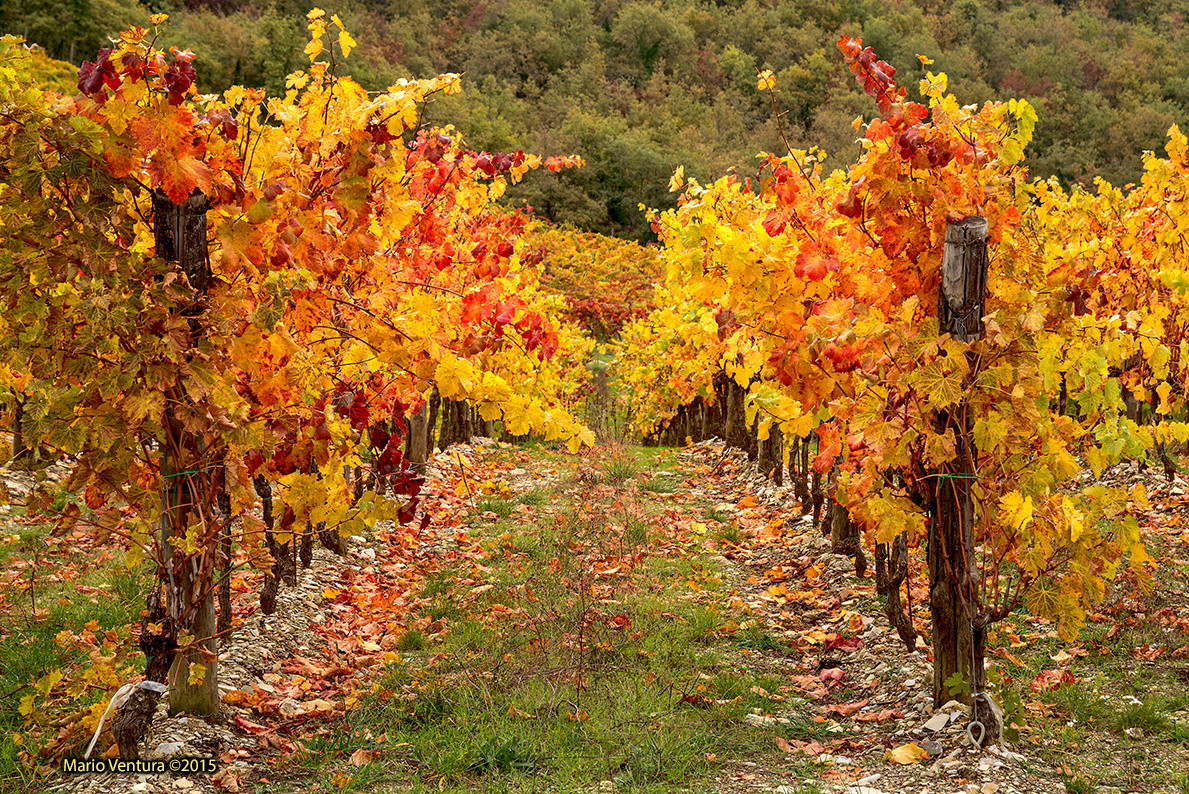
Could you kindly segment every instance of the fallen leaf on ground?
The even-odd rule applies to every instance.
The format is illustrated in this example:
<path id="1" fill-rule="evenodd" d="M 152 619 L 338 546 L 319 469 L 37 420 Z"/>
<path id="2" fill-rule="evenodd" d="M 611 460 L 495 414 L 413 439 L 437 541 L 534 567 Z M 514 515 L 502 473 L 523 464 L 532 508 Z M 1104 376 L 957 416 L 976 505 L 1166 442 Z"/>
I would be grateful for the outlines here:
<path id="1" fill-rule="evenodd" d="M 875 712 L 856 714 L 853 719 L 858 722 L 871 722 L 882 723 L 894 718 L 902 716 L 898 711 L 887 709 Z"/>
<path id="2" fill-rule="evenodd" d="M 1077 679 L 1073 674 L 1066 670 L 1051 669 L 1042 671 L 1029 685 L 1030 689 L 1034 692 L 1052 691 L 1065 685 L 1076 683 Z"/>
<path id="3" fill-rule="evenodd" d="M 1133 649 L 1132 653 L 1132 657 L 1140 660 L 1153 661 L 1165 652 L 1165 648 L 1161 646 L 1154 646 L 1150 644 L 1144 644 Z"/>
<path id="4" fill-rule="evenodd" d="M 212 785 L 221 790 L 234 794 L 240 790 L 240 775 L 239 771 L 230 767 L 226 767 L 214 775 L 211 779 Z"/>
<path id="5" fill-rule="evenodd" d="M 831 668 L 822 670 L 819 675 L 819 678 L 823 683 L 838 682 L 842 680 L 845 674 L 843 670 L 839 668 Z"/>
<path id="6" fill-rule="evenodd" d="M 885 760 L 891 763 L 908 765 L 921 762 L 929 758 L 928 752 L 914 743 L 909 743 L 893 748 L 885 753 Z"/>
<path id="7" fill-rule="evenodd" d="M 844 704 L 836 704 L 828 706 L 826 711 L 841 717 L 851 716 L 868 704 L 868 698 L 863 700 Z"/>
<path id="8" fill-rule="evenodd" d="M 349 761 L 352 765 L 359 766 L 363 766 L 373 761 L 378 755 L 377 751 L 358 748 L 349 756 Z"/>
<path id="9" fill-rule="evenodd" d="M 256 734 L 262 734 L 267 732 L 268 728 L 262 725 L 250 721 L 239 715 L 234 716 L 234 722 L 236 726 L 247 733 Z"/>

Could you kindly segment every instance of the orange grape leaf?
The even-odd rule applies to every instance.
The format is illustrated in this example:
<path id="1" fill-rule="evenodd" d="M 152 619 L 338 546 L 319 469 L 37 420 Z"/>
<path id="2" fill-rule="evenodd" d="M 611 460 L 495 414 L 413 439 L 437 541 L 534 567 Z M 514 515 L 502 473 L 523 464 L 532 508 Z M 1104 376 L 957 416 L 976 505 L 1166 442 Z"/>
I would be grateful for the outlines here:
<path id="1" fill-rule="evenodd" d="M 149 173 L 152 184 L 159 186 L 172 202 L 180 204 L 189 197 L 195 187 L 200 188 L 204 193 L 211 194 L 212 172 L 210 167 L 195 157 L 175 157 L 163 151 L 158 151 L 150 158 Z"/>
<path id="2" fill-rule="evenodd" d="M 919 763 L 929 758 L 929 753 L 914 743 L 909 743 L 898 746 L 886 752 L 884 757 L 887 762 L 905 765 Z"/>
<path id="3" fill-rule="evenodd" d="M 828 706 L 826 711 L 840 717 L 847 717 L 853 715 L 869 703 L 868 698 L 863 700 L 842 704 L 836 704 Z"/>
<path id="4" fill-rule="evenodd" d="M 1076 683 L 1078 679 L 1067 670 L 1052 669 L 1043 671 L 1028 685 L 1032 692 L 1052 691 L 1066 685 Z"/>

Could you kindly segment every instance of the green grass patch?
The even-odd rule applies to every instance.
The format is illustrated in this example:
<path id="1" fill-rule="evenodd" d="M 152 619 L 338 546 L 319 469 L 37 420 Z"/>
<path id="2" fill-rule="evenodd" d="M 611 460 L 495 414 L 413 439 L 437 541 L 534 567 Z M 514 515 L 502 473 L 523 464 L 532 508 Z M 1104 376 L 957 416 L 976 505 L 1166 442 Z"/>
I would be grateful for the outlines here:
<path id="1" fill-rule="evenodd" d="M 637 456 L 629 449 L 617 447 L 612 449 L 601 462 L 601 473 L 604 481 L 613 485 L 621 484 L 634 478 L 643 468 Z"/>
<path id="2" fill-rule="evenodd" d="M 549 499 L 548 495 L 544 490 L 538 489 L 534 489 L 527 492 L 516 495 L 515 499 L 518 503 L 534 507 L 542 506 L 549 503 Z"/>
<path id="3" fill-rule="evenodd" d="M 760 675 L 726 660 L 738 655 L 733 637 L 722 629 L 730 618 L 717 603 L 718 577 L 697 555 L 657 554 L 650 546 L 654 531 L 643 511 L 613 500 L 607 503 L 573 505 L 567 513 L 539 526 L 488 526 L 489 571 L 478 585 L 473 570 L 443 570 L 429 577 L 421 594 L 424 612 L 448 627 L 428 648 L 401 636 L 401 663 L 390 666 L 378 692 L 366 699 L 352 719 L 395 749 L 376 758 L 390 784 L 403 790 L 586 791 L 602 782 L 633 791 L 695 790 L 715 779 L 725 761 L 774 753 L 772 735 L 743 721 L 745 713 L 789 712 L 781 676 Z M 350 788 L 362 778 L 341 759 L 352 750 L 329 743 L 312 747 L 309 760 L 329 781 L 337 774 L 355 775 Z M 788 737 L 818 736 L 824 728 L 806 717 L 781 728 Z"/>
<path id="4" fill-rule="evenodd" d="M 477 501 L 475 510 L 480 515 L 486 512 L 492 512 L 501 519 L 506 519 L 510 517 L 517 504 L 510 500 L 498 497 L 483 497 Z"/>
<path id="5" fill-rule="evenodd" d="M 660 475 L 654 475 L 643 483 L 641 489 L 656 494 L 668 494 L 678 492 L 678 485 L 675 480 L 671 477 Z"/>
<path id="6" fill-rule="evenodd" d="M 19 574 L 6 584 L 8 608 L 0 618 L 0 690 L 8 695 L 0 703 L 0 788 L 32 785 L 31 769 L 18 761 L 18 752 L 34 752 L 57 732 L 37 727 L 64 708 L 82 708 L 100 700 L 108 688 L 100 686 L 83 687 L 72 702 L 65 697 L 63 689 L 71 680 L 78 681 L 81 669 L 89 664 L 89 653 L 96 652 L 114 669 L 114 675 L 121 678 L 144 665 L 139 653 L 129 641 L 129 629 L 144 605 L 149 580 L 142 570 L 130 570 L 123 565 L 123 554 L 98 566 L 82 555 L 71 555 L 68 569 L 63 566 L 63 553 L 47 545 L 48 525 L 22 526 L 17 541 L 6 544 L 7 571 Z M 50 699 L 36 685 L 50 686 L 48 677 L 56 671 L 67 677 L 50 689 Z M 31 724 L 21 710 L 28 710 Z"/>

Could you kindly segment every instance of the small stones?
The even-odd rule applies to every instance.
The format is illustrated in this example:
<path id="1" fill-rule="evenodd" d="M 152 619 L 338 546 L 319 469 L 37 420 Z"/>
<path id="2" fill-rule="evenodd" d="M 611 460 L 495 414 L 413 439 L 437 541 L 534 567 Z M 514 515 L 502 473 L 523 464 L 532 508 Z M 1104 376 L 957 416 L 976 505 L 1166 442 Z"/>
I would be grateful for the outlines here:
<path id="1" fill-rule="evenodd" d="M 160 755 L 168 757 L 177 754 L 182 751 L 185 742 L 177 741 L 165 742 L 160 744 L 155 748 L 155 752 Z"/>
<path id="2" fill-rule="evenodd" d="M 931 731 L 936 732 L 942 730 L 950 724 L 950 715 L 944 712 L 939 712 L 935 714 L 925 723 L 924 728 Z"/>
<path id="3" fill-rule="evenodd" d="M 759 727 L 768 728 L 789 724 L 789 719 L 756 714 L 745 714 L 742 719 L 749 724 Z"/>
<path id="4" fill-rule="evenodd" d="M 933 741 L 924 741 L 916 743 L 933 758 L 939 757 L 944 752 L 944 748 L 941 743 Z"/>

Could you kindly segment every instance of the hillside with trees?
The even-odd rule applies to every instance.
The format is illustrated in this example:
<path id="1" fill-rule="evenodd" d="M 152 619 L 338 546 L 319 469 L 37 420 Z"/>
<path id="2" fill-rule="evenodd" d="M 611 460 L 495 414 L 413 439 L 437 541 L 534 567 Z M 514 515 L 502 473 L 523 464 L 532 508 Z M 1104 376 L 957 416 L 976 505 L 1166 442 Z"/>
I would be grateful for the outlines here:
<path id="1" fill-rule="evenodd" d="M 0 622 L 0 791 L 113 791 L 135 772 L 138 791 L 668 791 L 862 791 L 1189 792 L 1189 496 L 1189 139 L 1174 123 L 1179 101 L 1127 83 L 1175 73 L 1179 20 L 1169 13 L 1164 37 L 1128 38 L 1157 24 L 1138 11 L 982 9 L 919 9 L 814 11 L 684 5 L 412 8 L 334 11 L 223 6 L 154 13 L 104 44 L 89 31 L 146 8 L 80 1 L 11 15 L 42 48 L 0 37 Z M 1104 97 L 1095 116 L 1044 70 L 1051 63 L 1102 63 L 1080 75 L 1082 98 Z M 1014 80 L 1063 96 L 975 100 Z M 539 221 L 510 201 L 623 236 Z M 1105 37 L 1061 38 L 1077 20 L 1098 19 Z M 1004 30 L 1044 31 L 1031 51 Z M 1041 181 L 1045 156 L 1075 171 Z M 778 63 L 800 30 L 806 51 Z M 885 54 L 844 31 L 869 31 Z M 1143 150 L 1148 123 L 1162 151 Z"/>
<path id="2" fill-rule="evenodd" d="M 329 6 L 357 36 L 359 48 L 343 68 L 367 89 L 379 92 L 400 78 L 424 78 L 451 71 L 463 75 L 463 93 L 429 103 L 424 123 L 454 123 L 477 150 L 579 153 L 588 164 L 557 179 L 531 175 L 507 193 L 506 202 L 532 206 L 539 217 L 635 239 L 654 238 L 638 205 L 667 210 L 676 204 L 666 185 L 676 165 L 704 183 L 733 169 L 742 178 L 756 174 L 756 151 L 785 152 L 782 134 L 794 148 L 819 147 L 829 158 L 825 168 L 852 163 L 858 153 L 855 117 L 873 118 L 877 107 L 852 81 L 834 46 L 840 35 L 858 36 L 899 69 L 897 80 L 914 94 L 925 69 L 915 55 L 933 57 L 932 70 L 946 72 L 956 98 L 967 104 L 1018 96 L 1036 106 L 1040 118 L 1027 159 L 1031 175 L 1090 186 L 1100 177 L 1118 186 L 1139 181 L 1144 151 L 1161 149 L 1169 126 L 1189 122 L 1189 81 L 1184 0 L 1115 0 L 1090 4 L 963 0 L 920 0 L 877 3 L 860 0 L 730 0 L 726 2 L 610 0 L 449 0 L 358 0 Z M 263 87 L 273 96 L 284 95 L 286 75 L 303 65 L 306 5 L 289 0 L 197 0 L 175 4 L 161 0 L 9 0 L 0 11 L 0 31 L 26 36 L 56 58 L 79 63 L 105 44 L 107 36 L 158 11 L 172 15 L 162 43 L 189 46 L 198 57 L 202 93 L 219 92 L 234 84 Z M 771 97 L 756 90 L 756 73 L 764 69 L 777 76 L 776 117 Z"/>

